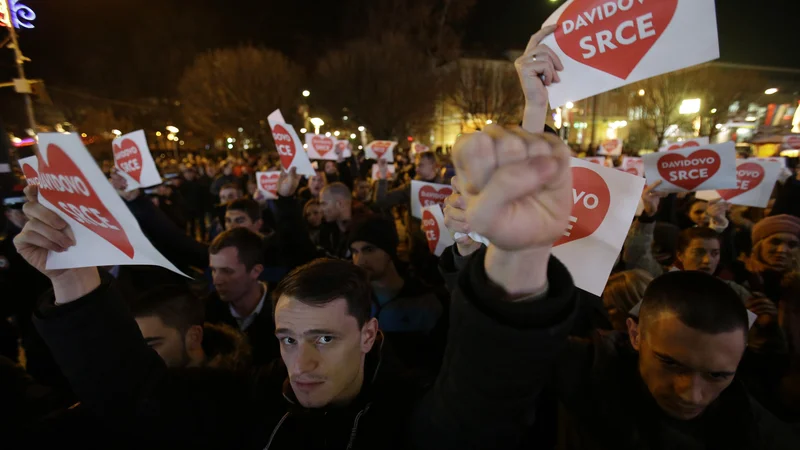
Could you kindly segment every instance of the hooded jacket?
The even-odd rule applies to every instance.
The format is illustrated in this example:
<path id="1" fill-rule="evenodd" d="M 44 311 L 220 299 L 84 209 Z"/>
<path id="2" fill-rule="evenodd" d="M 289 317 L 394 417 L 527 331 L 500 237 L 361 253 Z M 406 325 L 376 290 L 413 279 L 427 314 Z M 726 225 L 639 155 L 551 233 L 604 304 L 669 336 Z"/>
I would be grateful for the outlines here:
<path id="1" fill-rule="evenodd" d="M 108 433 L 161 448 L 257 449 L 314 448 L 367 449 L 514 449 L 533 421 L 534 404 L 554 359 L 563 347 L 574 315 L 574 287 L 567 269 L 552 257 L 548 269 L 549 290 L 543 296 L 516 302 L 503 301 L 506 292 L 489 281 L 484 269 L 484 251 L 472 256 L 453 295 L 448 345 L 439 375 L 433 384 L 421 383 L 381 364 L 380 345 L 374 345 L 365 365 L 365 381 L 357 398 L 346 407 L 306 410 L 295 404 L 290 391 L 285 390 L 286 370 L 280 361 L 251 375 L 204 369 L 168 370 L 156 353 L 146 345 L 132 317 L 108 280 L 86 296 L 65 305 L 55 306 L 51 296 L 45 300 L 34 321 L 83 404 L 99 417 Z"/>

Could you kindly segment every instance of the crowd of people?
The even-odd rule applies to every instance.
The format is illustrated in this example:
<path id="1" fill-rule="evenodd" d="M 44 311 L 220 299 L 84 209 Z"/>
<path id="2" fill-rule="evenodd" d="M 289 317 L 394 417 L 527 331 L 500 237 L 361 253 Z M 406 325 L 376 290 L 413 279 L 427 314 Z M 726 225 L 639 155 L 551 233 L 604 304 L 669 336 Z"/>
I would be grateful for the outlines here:
<path id="1" fill-rule="evenodd" d="M 164 184 L 152 189 L 129 191 L 111 163 L 102 167 L 153 246 L 193 280 L 156 267 L 122 266 L 46 270 L 46 256 L 77 245 L 67 223 L 38 202 L 36 186 L 4 196 L 7 237 L 0 247 L 0 340 L 0 440 L 3 448 L 41 448 L 67 444 L 70 448 L 349 449 L 407 448 L 454 449 L 796 449 L 800 448 L 800 171 L 777 186 L 769 209 L 745 208 L 686 195 L 658 194 L 653 183 L 642 194 L 643 212 L 633 220 L 624 246 L 601 297 L 576 289 L 571 272 L 550 252 L 568 224 L 572 203 L 570 149 L 546 127 L 547 89 L 563 68 L 555 53 L 539 42 L 551 29 L 535 34 L 517 65 L 527 104 L 521 129 L 494 126 L 460 137 L 451 154 L 395 150 L 395 176 L 384 161 L 365 160 L 363 154 L 318 162 L 315 176 L 305 179 L 292 170 L 281 172 L 276 199 L 268 199 L 257 187 L 254 172 L 281 168 L 276 157 L 159 159 Z M 437 257 L 431 253 L 418 219 L 410 216 L 410 180 L 451 184 L 455 190 L 442 207 L 449 231 L 467 234 Z M 488 247 L 469 238 L 471 231 L 488 238 Z"/>

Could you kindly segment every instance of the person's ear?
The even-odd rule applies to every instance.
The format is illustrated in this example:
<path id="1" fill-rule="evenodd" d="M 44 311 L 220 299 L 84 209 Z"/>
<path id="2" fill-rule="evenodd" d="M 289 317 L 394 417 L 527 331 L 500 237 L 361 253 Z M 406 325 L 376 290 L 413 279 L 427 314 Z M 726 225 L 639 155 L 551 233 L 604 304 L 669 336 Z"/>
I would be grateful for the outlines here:
<path id="1" fill-rule="evenodd" d="M 249 273 L 251 279 L 256 280 L 258 279 L 264 270 L 264 266 L 261 264 L 255 264 Z"/>
<path id="2" fill-rule="evenodd" d="M 372 348 L 374 344 L 377 337 L 379 328 L 377 319 L 371 318 L 366 322 L 362 328 L 361 333 L 361 349 L 362 353 L 368 353 Z"/>
<path id="3" fill-rule="evenodd" d="M 202 348 L 202 344 L 204 331 L 202 326 L 198 325 L 192 325 L 186 333 L 185 338 L 185 343 L 187 354 Z"/>
<path id="4" fill-rule="evenodd" d="M 638 323 L 632 318 L 628 318 L 626 321 L 629 336 L 632 347 L 638 352 L 640 350 L 641 342 L 641 335 Z"/>
<path id="5" fill-rule="evenodd" d="M 263 219 L 258 219 L 258 220 L 254 222 L 255 227 L 259 230 L 263 229 Z"/>

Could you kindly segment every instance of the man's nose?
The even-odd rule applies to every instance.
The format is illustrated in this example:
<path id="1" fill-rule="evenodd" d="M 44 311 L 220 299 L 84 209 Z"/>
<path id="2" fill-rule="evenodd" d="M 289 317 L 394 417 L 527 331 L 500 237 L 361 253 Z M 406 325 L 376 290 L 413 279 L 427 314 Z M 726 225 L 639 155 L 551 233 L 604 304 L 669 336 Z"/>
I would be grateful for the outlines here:
<path id="1" fill-rule="evenodd" d="M 313 345 L 305 344 L 299 344 L 295 360 L 293 366 L 293 373 L 297 375 L 312 372 L 318 367 L 318 361 L 319 353 Z"/>
<path id="2" fill-rule="evenodd" d="M 698 405 L 702 404 L 703 396 L 703 383 L 699 374 L 689 374 L 680 376 L 676 379 L 675 388 L 676 393 L 683 403 L 690 405 Z"/>

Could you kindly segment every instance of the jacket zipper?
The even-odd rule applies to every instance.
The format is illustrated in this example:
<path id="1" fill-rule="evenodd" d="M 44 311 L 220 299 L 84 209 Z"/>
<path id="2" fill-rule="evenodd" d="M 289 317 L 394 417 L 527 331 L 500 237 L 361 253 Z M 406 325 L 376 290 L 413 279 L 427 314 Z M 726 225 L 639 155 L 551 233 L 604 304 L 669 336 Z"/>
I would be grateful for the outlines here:
<path id="1" fill-rule="evenodd" d="M 359 412 L 354 421 L 354 425 L 351 431 L 351 436 L 347 446 L 345 450 L 352 450 L 353 446 L 357 433 L 359 421 L 362 416 L 367 413 L 370 408 L 371 404 L 370 402 L 364 409 Z"/>
<path id="2" fill-rule="evenodd" d="M 289 415 L 290 413 L 288 412 L 284 414 L 284 415 L 280 420 L 273 430 L 273 431 L 267 444 L 264 449 L 265 450 L 269 450 L 269 449 L 278 430 L 284 422 Z"/>

